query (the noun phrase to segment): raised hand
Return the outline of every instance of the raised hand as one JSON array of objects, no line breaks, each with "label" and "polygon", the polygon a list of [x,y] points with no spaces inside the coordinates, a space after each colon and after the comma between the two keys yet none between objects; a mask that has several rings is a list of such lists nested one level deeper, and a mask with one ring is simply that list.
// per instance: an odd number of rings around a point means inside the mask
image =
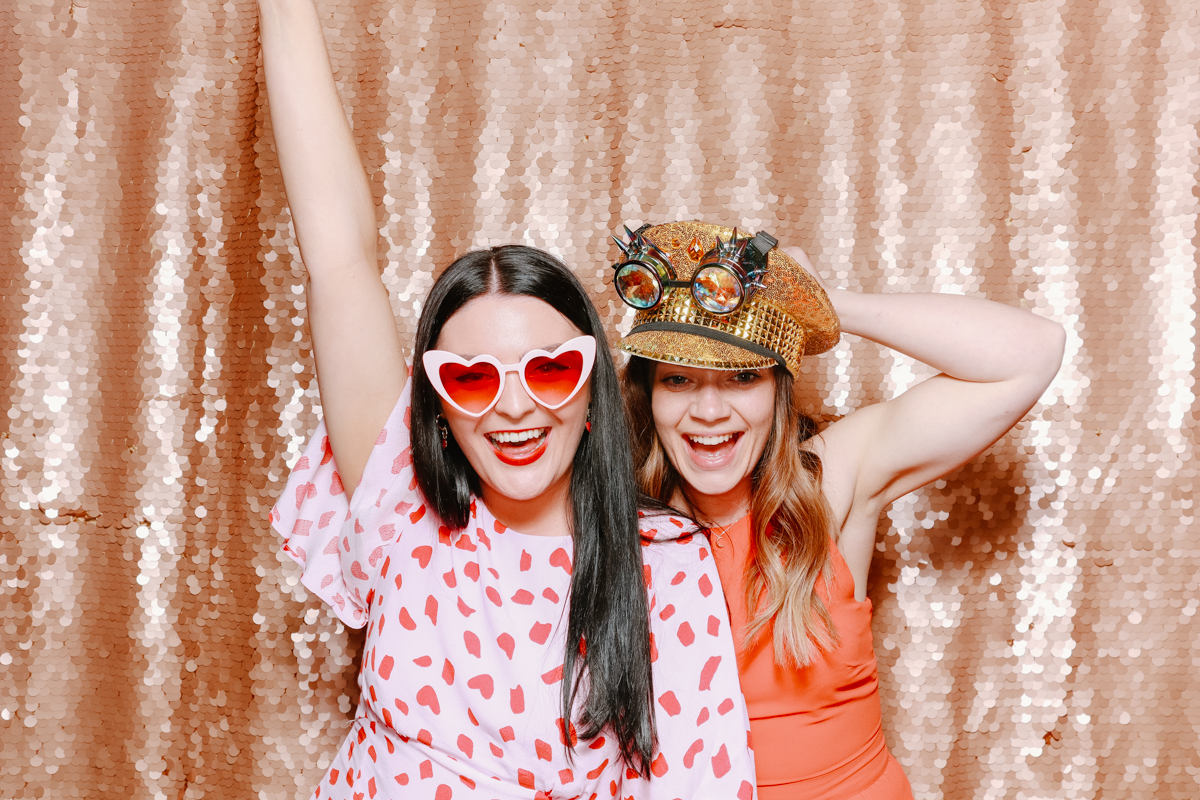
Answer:
[{"label": "raised hand", "polygon": [[324,418],[342,482],[348,493],[356,486],[378,434],[400,394],[406,377],[403,350],[388,296],[380,277],[376,256],[377,225],[371,192],[335,84],[316,8],[311,0],[259,0],[260,29],[268,99],[277,151],[296,234],[307,273],[307,302]]}]

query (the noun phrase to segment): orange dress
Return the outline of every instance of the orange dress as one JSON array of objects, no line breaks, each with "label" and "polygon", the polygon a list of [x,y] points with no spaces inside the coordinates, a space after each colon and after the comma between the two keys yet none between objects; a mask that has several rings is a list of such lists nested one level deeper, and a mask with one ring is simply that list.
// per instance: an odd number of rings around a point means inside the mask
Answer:
[{"label": "orange dress", "polygon": [[888,750],[883,737],[876,662],[870,628],[872,601],[854,599],[854,579],[835,544],[832,549],[833,580],[829,591],[821,579],[816,589],[828,608],[841,640],[830,653],[819,653],[813,663],[800,669],[775,665],[770,631],[761,635],[753,647],[746,649],[741,635],[748,620],[743,580],[744,570],[753,549],[749,515],[723,531],[713,530],[713,553],[728,604],[739,661],[740,682],[749,709],[759,800],[912,800],[911,788],[902,770]]}]

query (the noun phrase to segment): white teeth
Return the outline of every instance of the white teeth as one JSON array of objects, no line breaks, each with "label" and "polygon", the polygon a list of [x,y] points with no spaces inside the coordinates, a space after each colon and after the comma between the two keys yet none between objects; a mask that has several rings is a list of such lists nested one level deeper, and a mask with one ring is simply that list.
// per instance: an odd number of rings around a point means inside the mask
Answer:
[{"label": "white teeth", "polygon": [[517,443],[527,441],[544,435],[547,429],[543,428],[513,432],[498,432],[489,434],[489,436],[495,443]]},{"label": "white teeth", "polygon": [[728,434],[709,436],[705,436],[689,435],[688,437],[692,442],[696,444],[712,446],[724,443],[733,439],[736,434],[728,433]]}]

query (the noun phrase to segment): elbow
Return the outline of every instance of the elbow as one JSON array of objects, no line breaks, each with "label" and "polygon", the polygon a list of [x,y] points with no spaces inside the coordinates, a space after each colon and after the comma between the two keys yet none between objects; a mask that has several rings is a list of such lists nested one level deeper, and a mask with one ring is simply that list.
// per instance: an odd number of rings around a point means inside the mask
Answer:
[{"label": "elbow", "polygon": [[1052,375],[1057,373],[1063,361],[1067,336],[1065,326],[1059,323],[1046,319],[1048,329],[1046,335],[1046,349]]},{"label": "elbow", "polygon": [[1043,389],[1051,383],[1061,367],[1065,351],[1066,339],[1066,330],[1064,326],[1052,320],[1038,317],[1036,336],[1026,354],[1030,371],[1038,377]]}]

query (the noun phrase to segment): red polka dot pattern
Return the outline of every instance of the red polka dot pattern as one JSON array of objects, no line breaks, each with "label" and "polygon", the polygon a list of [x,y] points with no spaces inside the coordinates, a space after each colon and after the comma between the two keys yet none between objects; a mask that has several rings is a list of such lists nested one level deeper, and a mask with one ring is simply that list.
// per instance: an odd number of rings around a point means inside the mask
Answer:
[{"label": "red polka dot pattern", "polygon": [[426,508],[412,478],[406,390],[380,435],[352,501],[345,496],[321,424],[293,471],[285,494],[270,515],[275,529],[285,537],[284,550],[303,566],[302,583],[328,603],[347,626],[368,627],[359,681],[363,693],[355,723],[313,797],[332,800],[403,796],[407,798],[671,798],[752,796],[753,764],[747,745],[748,720],[740,691],[728,619],[714,567],[699,538],[672,539],[680,534],[678,519],[643,518],[642,530],[661,540],[643,547],[653,641],[655,705],[660,748],[653,756],[650,780],[629,773],[611,736],[578,743],[569,762],[564,743],[575,727],[564,730],[559,709],[565,641],[565,614],[572,569],[569,538],[527,536],[503,526],[476,500],[467,529],[449,532]]}]

